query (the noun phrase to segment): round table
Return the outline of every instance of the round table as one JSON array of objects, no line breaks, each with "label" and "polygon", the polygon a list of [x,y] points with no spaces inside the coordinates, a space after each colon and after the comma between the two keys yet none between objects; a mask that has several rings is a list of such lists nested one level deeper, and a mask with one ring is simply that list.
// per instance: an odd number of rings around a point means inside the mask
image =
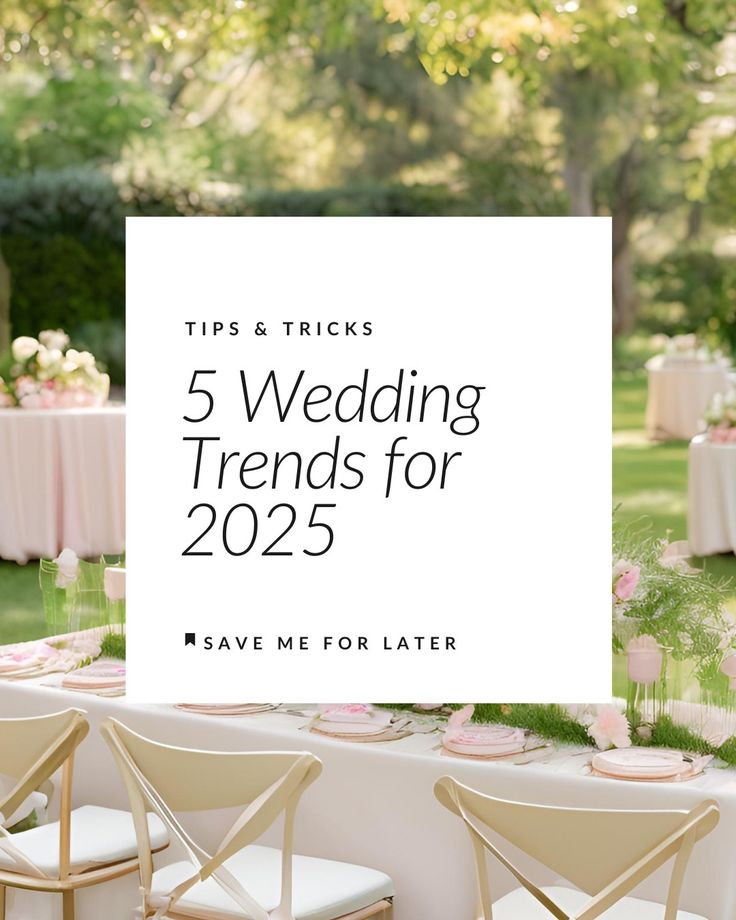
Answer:
[{"label": "round table", "polygon": [[22,563],[35,558],[55,558],[64,547],[72,548],[81,558],[123,553],[125,545],[125,407],[110,406],[102,408],[44,410],[0,409],[0,557]]},{"label": "round table", "polygon": [[703,415],[714,395],[719,392],[724,393],[730,388],[729,368],[723,364],[700,362],[666,362],[656,358],[647,363],[648,379],[648,394],[646,412],[646,428],[648,437],[653,440],[690,439],[703,430]]},{"label": "round table", "polygon": [[693,554],[702,556],[720,553],[736,553],[736,443],[712,443],[706,434],[695,436],[689,445],[688,487],[688,540]]}]

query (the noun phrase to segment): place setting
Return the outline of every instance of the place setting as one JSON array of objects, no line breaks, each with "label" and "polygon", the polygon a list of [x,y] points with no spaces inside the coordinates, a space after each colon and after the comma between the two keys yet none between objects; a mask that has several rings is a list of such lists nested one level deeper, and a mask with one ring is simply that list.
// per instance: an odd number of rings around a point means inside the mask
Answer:
[{"label": "place setting", "polygon": [[703,775],[706,767],[713,759],[713,755],[690,755],[681,751],[651,748],[628,747],[603,751],[595,754],[583,771],[597,777],[629,781],[667,783],[688,781]]},{"label": "place setting", "polygon": [[324,704],[319,706],[316,714],[303,728],[314,734],[321,735],[338,740],[353,742],[384,742],[398,740],[413,735],[412,718],[387,710],[378,709],[369,704]]},{"label": "place setting", "polygon": [[471,704],[455,712],[449,719],[440,744],[438,748],[442,756],[483,761],[498,761],[522,765],[546,757],[553,749],[553,744],[524,729],[504,725],[482,724],[469,724],[476,708]]},{"label": "place setting", "polygon": [[17,681],[42,678],[48,675],[69,672],[89,663],[100,655],[102,638],[96,629],[83,632],[12,644],[0,647],[0,678]]},{"label": "place setting", "polygon": [[241,716],[252,715],[269,712],[277,709],[277,704],[256,704],[252,703],[242,704],[207,704],[182,703],[175,704],[174,708],[187,712],[201,715],[216,716]]},{"label": "place setting", "polygon": [[126,669],[125,662],[111,659],[98,659],[90,664],[74,670],[64,675],[59,685],[64,689],[84,693],[88,693],[103,697],[117,697],[125,695],[126,683]]}]

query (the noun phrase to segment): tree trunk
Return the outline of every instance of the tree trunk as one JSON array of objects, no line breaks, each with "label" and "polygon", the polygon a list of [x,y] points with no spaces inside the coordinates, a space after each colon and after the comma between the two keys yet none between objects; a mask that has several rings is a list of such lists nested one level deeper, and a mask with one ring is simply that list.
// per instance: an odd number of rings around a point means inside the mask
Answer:
[{"label": "tree trunk", "polygon": [[702,202],[697,201],[692,203],[688,214],[686,238],[686,241],[691,241],[700,235],[703,219],[703,207]]},{"label": "tree trunk", "polygon": [[571,154],[564,167],[563,174],[565,186],[570,199],[570,207],[572,216],[594,216],[593,179],[593,174],[588,164],[584,164]]},{"label": "tree trunk", "polygon": [[634,272],[634,258],[630,241],[631,229],[636,213],[636,173],[639,163],[637,147],[635,141],[624,154],[619,163],[612,193],[611,210],[613,217],[612,240],[613,335],[630,332],[635,325],[638,303]]},{"label": "tree trunk", "polygon": [[[637,301],[633,269],[633,258],[630,244],[628,238],[617,248],[614,245],[612,268],[613,308],[613,336],[631,331],[634,325],[637,307]],[[614,225],[617,218],[614,217]]]},{"label": "tree trunk", "polygon": [[0,356],[4,354],[9,348],[10,344],[10,295],[11,291],[10,272],[0,249]]}]

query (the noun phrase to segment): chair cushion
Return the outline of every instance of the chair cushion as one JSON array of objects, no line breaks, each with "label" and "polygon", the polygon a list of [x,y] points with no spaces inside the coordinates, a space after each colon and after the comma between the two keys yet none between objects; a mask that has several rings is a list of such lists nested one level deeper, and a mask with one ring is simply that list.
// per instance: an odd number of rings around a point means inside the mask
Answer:
[{"label": "chair cushion", "polygon": [[[6,828],[10,828],[29,817],[34,810],[40,818],[47,804],[47,795],[38,791],[31,793],[18,807],[12,815],[0,815],[0,824]],[[4,775],[0,775],[0,800],[4,799],[16,786],[17,779]]]},{"label": "chair cushion", "polygon": [[[393,883],[388,876],[379,871],[346,863],[312,857],[295,855],[293,859],[293,909],[295,920],[333,920],[393,896]],[[223,863],[257,903],[270,912],[280,901],[282,855],[279,849],[250,845]],[[245,919],[243,911],[214,879],[210,878],[193,886],[176,904],[174,910],[178,914],[211,920]],[[152,887],[153,898],[165,896],[182,881],[192,875],[195,869],[185,860],[165,866],[154,873]]]},{"label": "chair cushion", "polygon": [[[129,812],[88,805],[71,811],[70,866],[76,872],[137,857],[138,851],[132,816]],[[59,825],[58,821],[12,835],[10,842],[48,876],[57,877],[59,870]],[[157,816],[148,814],[148,823],[152,847],[157,850],[167,844],[168,836],[163,824]],[[23,872],[4,850],[0,849],[0,868]]]},{"label": "chair cushion", "polygon": [[31,793],[18,807],[13,814],[3,820],[0,817],[0,823],[7,829],[11,828],[28,818],[35,811],[39,819],[44,813],[47,803],[47,796],[40,792],[36,791]]},{"label": "chair cushion", "polygon": [[[493,904],[493,920],[550,920],[552,915],[525,889],[520,888],[511,892]],[[625,897],[599,916],[605,920],[664,920],[664,904],[629,897]],[[590,900],[590,896],[577,890],[559,886],[551,886],[542,889],[552,900],[568,913],[577,911]],[[676,920],[707,920],[707,918],[685,911],[678,911]]]}]

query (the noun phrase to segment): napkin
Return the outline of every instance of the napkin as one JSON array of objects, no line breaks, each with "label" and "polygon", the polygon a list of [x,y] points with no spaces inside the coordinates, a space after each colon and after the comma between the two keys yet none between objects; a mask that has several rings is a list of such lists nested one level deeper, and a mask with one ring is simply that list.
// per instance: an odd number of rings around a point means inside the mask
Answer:
[{"label": "napkin", "polygon": [[334,723],[365,723],[380,726],[390,724],[392,716],[389,710],[381,711],[376,710],[369,704],[323,704],[319,706],[320,719],[326,721]]}]

